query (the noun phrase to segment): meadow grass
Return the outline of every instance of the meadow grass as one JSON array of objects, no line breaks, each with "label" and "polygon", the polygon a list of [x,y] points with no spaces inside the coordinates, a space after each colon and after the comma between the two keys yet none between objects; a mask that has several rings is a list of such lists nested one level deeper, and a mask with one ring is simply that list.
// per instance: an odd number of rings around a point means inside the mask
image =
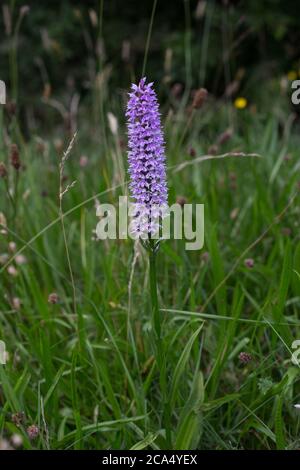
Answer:
[{"label": "meadow grass", "polygon": [[[117,203],[119,196],[128,194],[127,183],[123,93],[108,94],[108,72],[101,62],[90,113],[80,110],[77,121],[77,135],[62,165],[62,158],[73,136],[64,134],[64,146],[56,140],[62,133],[55,114],[48,114],[49,132],[41,136],[36,128],[25,141],[17,118],[4,122],[3,109],[0,109],[1,132],[0,149],[9,169],[8,180],[1,179],[1,251],[0,340],[5,341],[8,354],[6,365],[0,365],[0,442],[21,434],[24,449],[166,449],[169,445],[164,427],[164,402],[159,384],[160,375],[155,362],[150,308],[148,255],[139,243],[128,240],[95,241],[93,232],[97,222],[95,205],[100,202]],[[186,88],[181,100],[176,99],[165,85],[161,85],[165,103],[163,110],[170,204],[183,197],[190,203],[203,203],[205,207],[205,247],[200,251],[185,251],[185,241],[163,241],[157,258],[160,313],[162,321],[171,433],[171,448],[177,449],[299,449],[299,413],[293,406],[300,401],[299,367],[291,362],[293,340],[300,339],[299,311],[300,295],[299,186],[299,136],[286,97],[279,96],[279,88],[257,90],[257,106],[237,111],[227,100],[210,97],[202,108],[190,113],[191,58],[189,15],[186,10]],[[211,21],[208,14],[201,47],[200,82],[204,82]],[[18,145],[23,169],[17,173],[8,163],[8,135],[10,141]],[[156,6],[154,0],[146,44],[144,71],[146,66]],[[16,49],[11,49],[12,84],[17,88]],[[27,429],[34,424],[38,426],[38,437],[30,440]],[[119,126],[109,125],[107,112],[116,117]],[[103,1],[100,1],[99,35],[101,39]],[[229,127],[233,132],[229,140],[220,138]],[[49,302],[50,293],[58,295],[58,302]],[[15,193],[7,194],[6,181]],[[88,157],[87,164],[80,164],[83,155]]]},{"label": "meadow grass", "polygon": [[[300,296],[299,269],[300,260],[298,191],[299,167],[297,157],[299,138],[276,113],[257,114],[247,110],[232,110],[232,122],[228,122],[227,105],[211,102],[197,112],[187,129],[184,111],[164,115],[170,202],[182,195],[190,202],[205,203],[205,247],[200,251],[186,251],[184,241],[162,242],[158,264],[158,280],[169,394],[172,447],[176,449],[293,449],[299,447],[299,416],[293,405],[299,401],[299,368],[291,363],[292,341],[300,337],[298,314]],[[16,433],[22,434],[24,448],[55,449],[118,449],[167,448],[162,421],[163,413],[158,371],[154,361],[148,288],[149,274],[147,255],[143,248],[131,240],[96,241],[92,239],[96,222],[95,201],[116,203],[119,195],[127,193],[126,175],[119,171],[126,166],[126,154],[118,140],[124,137],[122,114],[114,109],[121,121],[117,136],[106,129],[107,153],[95,137],[87,144],[86,130],[79,131],[63,170],[67,178],[63,185],[78,182],[63,195],[61,213],[59,207],[59,163],[63,152],[57,152],[50,137],[42,150],[33,136],[27,143],[21,141],[16,122],[12,132],[20,148],[20,159],[27,168],[19,173],[17,215],[5,194],[5,185],[1,183],[1,211],[7,219],[6,234],[1,234],[1,309],[0,338],[5,341],[9,357],[6,366],[0,366],[1,406],[0,424],[2,436],[7,438]],[[230,124],[235,127],[231,139],[219,147],[219,155],[243,152],[257,154],[261,157],[234,156],[200,159]],[[34,441],[27,438],[26,427],[32,424],[38,425],[39,435]],[[14,422],[13,414],[24,412],[26,421],[18,428]],[[59,303],[50,304],[47,297],[53,292],[58,293]],[[253,358],[244,364],[239,355],[243,351]],[[87,166],[79,167],[82,153],[89,158]],[[195,158],[188,155],[189,148],[194,148]],[[16,307],[13,298],[19,298],[22,305]],[[244,263],[253,258],[253,268]],[[16,273],[9,270],[9,266],[16,267]],[[17,248],[8,247],[13,240]],[[66,236],[64,241],[62,220]]]}]

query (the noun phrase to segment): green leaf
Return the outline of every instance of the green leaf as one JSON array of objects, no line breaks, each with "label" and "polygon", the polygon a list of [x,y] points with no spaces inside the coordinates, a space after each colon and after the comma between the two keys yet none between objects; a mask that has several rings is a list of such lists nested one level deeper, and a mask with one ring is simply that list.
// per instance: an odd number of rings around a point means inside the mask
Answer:
[{"label": "green leaf", "polygon": [[276,397],[275,410],[275,428],[276,442],[276,446],[277,450],[283,450],[286,448],[286,444],[284,434],[284,429],[282,413],[282,407],[283,403],[282,396],[278,396]]},{"label": "green leaf", "polygon": [[146,448],[152,444],[156,440],[158,433],[149,433],[145,438],[134,445],[129,449],[132,450],[141,450]]},{"label": "green leaf", "polygon": [[194,448],[197,444],[201,437],[202,431],[202,418],[201,405],[204,400],[204,390],[203,377],[201,371],[196,375],[190,397],[182,411],[176,433],[175,449],[182,450]]},{"label": "green leaf", "polygon": [[174,408],[175,401],[178,394],[178,388],[180,379],[186,367],[190,354],[193,344],[195,340],[199,334],[203,326],[203,323],[192,335],[188,341],[179,359],[175,369],[171,386],[170,406],[172,410],[173,406]]}]

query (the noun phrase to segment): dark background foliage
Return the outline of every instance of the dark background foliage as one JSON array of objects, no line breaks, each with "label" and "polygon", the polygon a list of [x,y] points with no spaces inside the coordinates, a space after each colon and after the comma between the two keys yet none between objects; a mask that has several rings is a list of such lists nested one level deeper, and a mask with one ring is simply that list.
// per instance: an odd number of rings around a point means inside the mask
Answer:
[{"label": "dark background foliage", "polygon": [[[18,102],[19,107],[34,107],[36,117],[43,117],[42,97],[56,96],[68,100],[75,90],[80,94],[81,100],[88,96],[98,73],[107,66],[110,90],[126,86],[141,74],[147,35],[154,0],[72,1],[68,0],[44,1],[28,0],[25,7],[23,0],[2,2],[2,13],[0,17],[1,43],[0,50],[0,63],[1,77],[8,85],[8,97]],[[239,82],[239,89],[247,82],[248,95],[255,91],[259,80],[273,77],[298,67],[300,34],[298,26],[299,4],[292,0],[215,1],[181,0],[168,1],[158,0],[147,65],[147,71],[151,78],[171,86],[175,83],[191,87],[206,86],[211,93],[222,95],[226,87],[237,78]]]}]

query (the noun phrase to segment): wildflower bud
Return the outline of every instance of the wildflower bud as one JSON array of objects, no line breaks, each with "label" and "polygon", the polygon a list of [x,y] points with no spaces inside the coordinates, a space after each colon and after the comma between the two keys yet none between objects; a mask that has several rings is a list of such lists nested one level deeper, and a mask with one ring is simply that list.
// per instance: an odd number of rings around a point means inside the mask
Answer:
[{"label": "wildflower bud", "polygon": [[27,429],[27,433],[30,440],[33,440],[37,438],[39,434],[39,429],[36,425],[32,424],[34,425],[30,425]]},{"label": "wildflower bud", "polygon": [[251,354],[245,352],[241,352],[239,355],[239,359],[242,364],[247,364],[252,361],[252,357]]},{"label": "wildflower bud", "polygon": [[17,170],[19,170],[21,166],[19,151],[18,147],[16,144],[12,144],[11,148],[11,152],[10,159],[12,166]]},{"label": "wildflower bud", "polygon": [[195,93],[192,104],[192,108],[197,109],[201,108],[203,104],[206,100],[208,95],[208,91],[204,88],[199,88]]},{"label": "wildflower bud", "polygon": [[48,297],[48,302],[51,304],[57,304],[59,300],[58,294],[54,292],[52,293],[50,293]]},{"label": "wildflower bud", "polygon": [[6,165],[2,162],[0,162],[0,176],[1,178],[5,178],[7,175],[7,170]]},{"label": "wildflower bud", "polygon": [[247,258],[249,259],[245,259],[244,263],[246,267],[250,268],[250,269],[254,267],[254,260],[251,258]]}]

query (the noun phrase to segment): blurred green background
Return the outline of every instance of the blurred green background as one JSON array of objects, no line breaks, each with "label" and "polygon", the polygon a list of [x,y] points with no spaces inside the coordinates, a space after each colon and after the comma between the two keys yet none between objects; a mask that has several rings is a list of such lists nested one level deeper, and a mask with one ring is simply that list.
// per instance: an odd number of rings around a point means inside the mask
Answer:
[{"label": "blurred green background", "polygon": [[[8,104],[17,102],[18,111],[25,117],[23,124],[27,130],[38,122],[40,126],[46,119],[49,128],[49,108],[44,106],[47,99],[57,99],[69,110],[72,98],[89,106],[94,99],[93,90],[97,82],[105,80],[109,92],[114,94],[141,76],[151,15],[153,11],[154,0],[112,0],[62,1],[8,0],[3,2],[0,17],[0,63],[1,77],[8,85]],[[146,71],[150,78],[160,83],[161,100],[172,92],[176,96],[186,90],[204,86],[214,95],[233,98],[242,92],[250,99],[257,99],[257,95],[262,93],[260,85],[263,79],[265,95],[268,82],[283,76],[296,77],[300,68],[299,57],[300,33],[298,23],[298,2],[291,0],[240,1],[186,0],[163,1],[159,0],[156,6]]]}]

